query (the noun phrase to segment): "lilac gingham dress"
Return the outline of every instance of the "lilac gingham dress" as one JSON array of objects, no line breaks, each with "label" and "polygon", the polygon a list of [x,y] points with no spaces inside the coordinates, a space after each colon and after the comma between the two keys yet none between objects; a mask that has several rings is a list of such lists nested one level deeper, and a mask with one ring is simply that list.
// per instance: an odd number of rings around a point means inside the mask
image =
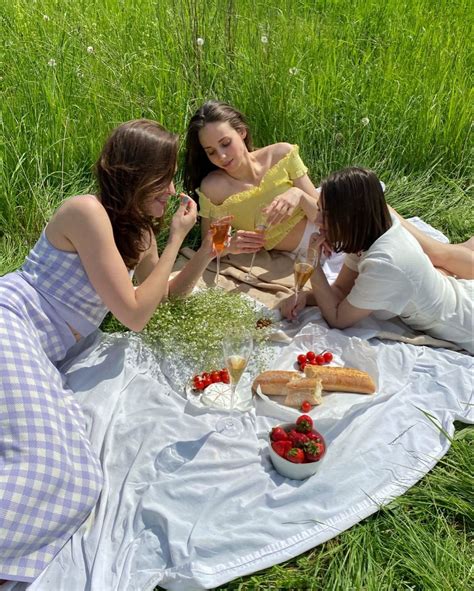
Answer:
[{"label": "lilac gingham dress", "polygon": [[62,359],[75,340],[67,323],[85,336],[99,326],[107,310],[89,281],[78,255],[58,250],[49,243],[44,231],[19,271],[0,277],[0,578],[30,582],[36,578],[91,512],[97,501],[102,485],[102,474],[99,461],[91,449],[85,430],[85,423],[81,410],[55,364]]}]

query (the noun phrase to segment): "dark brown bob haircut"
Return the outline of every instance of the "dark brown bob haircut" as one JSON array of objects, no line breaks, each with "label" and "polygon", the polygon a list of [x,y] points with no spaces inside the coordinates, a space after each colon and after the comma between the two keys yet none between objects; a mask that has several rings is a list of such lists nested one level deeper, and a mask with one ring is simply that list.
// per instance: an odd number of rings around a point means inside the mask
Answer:
[{"label": "dark brown bob haircut", "polygon": [[320,203],[323,213],[324,224],[328,241],[335,252],[355,253],[368,250],[373,243],[391,227],[392,223],[382,187],[376,175],[370,170],[357,167],[349,167],[333,173],[321,184],[321,198]]},{"label": "dark brown bob haircut", "polygon": [[243,114],[231,106],[223,102],[214,100],[209,100],[198,109],[191,119],[188,126],[186,138],[186,146],[184,176],[184,187],[186,191],[197,197],[195,191],[200,185],[203,179],[213,170],[218,168],[210,161],[199,140],[199,131],[204,128],[206,124],[218,122],[228,122],[235,131],[246,130],[246,136],[244,141],[249,151],[253,150],[252,140],[249,127]]},{"label": "dark brown bob haircut", "polygon": [[149,247],[151,237],[158,227],[155,220],[145,212],[146,202],[163,193],[172,181],[176,167],[178,148],[178,136],[168,131],[158,123],[147,119],[138,119],[122,124],[113,131],[104,146],[95,167],[95,172],[99,188],[99,197],[110,218],[117,247],[128,269],[134,268],[138,262],[141,253]]}]

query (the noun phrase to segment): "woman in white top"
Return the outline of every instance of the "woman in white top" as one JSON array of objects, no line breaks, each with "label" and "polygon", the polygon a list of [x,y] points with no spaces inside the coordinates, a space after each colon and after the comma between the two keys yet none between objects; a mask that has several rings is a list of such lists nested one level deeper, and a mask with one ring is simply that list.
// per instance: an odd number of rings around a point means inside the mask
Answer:
[{"label": "woman in white top", "polygon": [[446,275],[435,268],[418,241],[405,228],[397,216],[388,209],[379,180],[373,172],[360,168],[346,168],[331,175],[322,183],[319,219],[321,234],[313,236],[312,245],[319,249],[325,240],[335,252],[347,253],[342,269],[332,287],[319,265],[311,278],[312,294],[301,293],[295,306],[290,297],[282,305],[282,313],[288,318],[295,317],[305,305],[316,302],[329,326],[342,329],[351,326],[371,314],[384,318],[400,316],[407,325],[441,339],[450,340],[474,354],[473,319],[473,300],[474,280],[460,279]]}]

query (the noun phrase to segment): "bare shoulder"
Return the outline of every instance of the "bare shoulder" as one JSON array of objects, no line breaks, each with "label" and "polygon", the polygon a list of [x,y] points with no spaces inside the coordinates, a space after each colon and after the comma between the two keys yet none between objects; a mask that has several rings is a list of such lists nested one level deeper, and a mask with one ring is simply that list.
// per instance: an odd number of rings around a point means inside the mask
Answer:
[{"label": "bare shoulder", "polygon": [[228,176],[226,173],[220,170],[211,171],[202,181],[200,189],[205,196],[214,204],[219,204],[228,196],[235,192],[235,190],[232,186]]},{"label": "bare shoulder", "polygon": [[50,224],[55,222],[55,220],[60,220],[64,221],[69,220],[75,220],[77,221],[92,217],[100,219],[104,216],[108,217],[105,209],[97,197],[91,194],[79,195],[68,198],[59,207],[51,220]]},{"label": "bare shoulder", "polygon": [[264,167],[270,167],[276,164],[289,153],[295,147],[291,144],[286,142],[280,142],[273,144],[269,145],[254,151],[255,155]]}]

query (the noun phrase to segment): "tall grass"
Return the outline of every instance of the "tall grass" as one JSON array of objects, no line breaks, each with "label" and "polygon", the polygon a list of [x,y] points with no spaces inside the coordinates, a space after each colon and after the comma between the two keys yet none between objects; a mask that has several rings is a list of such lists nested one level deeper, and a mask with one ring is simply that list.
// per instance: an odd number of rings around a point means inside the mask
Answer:
[{"label": "tall grass", "polygon": [[[3,128],[5,140],[0,230],[33,239],[59,200],[77,190],[87,190],[91,185],[90,169],[109,130],[119,122],[141,116],[157,119],[175,131],[183,132],[191,113],[204,100],[214,96],[234,103],[248,115],[257,145],[284,140],[298,143],[315,181],[342,164],[359,163],[373,167],[396,188],[400,178],[436,180],[448,197],[452,182],[465,197],[470,176],[469,127],[471,123],[469,67],[469,2],[465,0],[408,2],[369,0],[316,1],[312,0],[167,0],[34,2],[14,0],[4,4],[2,29],[6,54],[3,81]],[[472,225],[461,228],[463,237],[472,232]],[[198,36],[205,40],[202,47],[196,43]]]},{"label": "tall grass", "polygon": [[[340,166],[357,163],[374,168],[388,185],[389,200],[403,215],[419,215],[458,241],[474,234],[470,126],[473,119],[471,79],[471,2],[465,0],[196,0],[5,0],[2,4],[2,42],[5,57],[1,82],[3,147],[1,160],[0,227],[0,275],[17,267],[58,203],[68,195],[94,190],[91,169],[107,134],[116,124],[135,117],[150,117],[183,134],[193,110],[207,98],[220,98],[237,106],[249,117],[256,146],[282,140],[297,143],[315,181]],[[287,564],[227,585],[227,589],[432,590],[471,589],[472,577],[469,541],[472,532],[471,481],[467,478],[472,462],[472,429],[461,430],[452,449],[428,477],[393,504],[351,530]]]}]

